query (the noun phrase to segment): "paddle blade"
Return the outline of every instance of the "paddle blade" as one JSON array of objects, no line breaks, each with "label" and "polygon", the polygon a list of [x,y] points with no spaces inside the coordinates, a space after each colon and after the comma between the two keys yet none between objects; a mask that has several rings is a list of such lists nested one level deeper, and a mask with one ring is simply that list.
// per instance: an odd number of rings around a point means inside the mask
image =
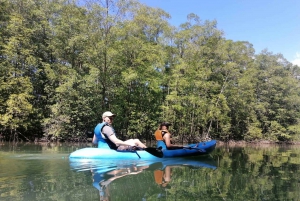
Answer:
[{"label": "paddle blade", "polygon": [[163,158],[163,153],[161,149],[160,148],[156,148],[151,147],[147,148],[144,148],[144,150],[153,155],[159,158]]}]

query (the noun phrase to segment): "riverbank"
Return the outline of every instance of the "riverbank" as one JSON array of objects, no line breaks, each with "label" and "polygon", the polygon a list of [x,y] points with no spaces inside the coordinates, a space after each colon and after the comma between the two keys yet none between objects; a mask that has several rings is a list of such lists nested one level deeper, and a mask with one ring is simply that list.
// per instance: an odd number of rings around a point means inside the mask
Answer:
[{"label": "riverbank", "polygon": [[[233,140],[225,141],[217,140],[217,145],[221,146],[226,145],[235,146],[256,145],[300,145],[300,141],[287,141],[283,142],[279,141],[261,140],[249,141],[239,140],[237,141]],[[92,137],[88,136],[70,137],[72,136],[69,137],[64,139],[55,137],[48,137],[36,138],[32,141],[27,139],[26,140],[22,140],[20,139],[16,141],[18,142],[24,142],[45,143],[65,142],[70,143],[91,143],[92,141]],[[182,142],[177,141],[175,140],[174,144],[181,144]],[[6,140],[0,138],[0,141],[5,142]],[[188,142],[183,142],[183,144],[191,144]],[[154,142],[156,140],[152,140],[154,141],[149,142],[150,144]],[[149,143],[145,142],[143,142],[147,144]]]},{"label": "riverbank", "polygon": [[282,142],[278,142],[266,140],[249,141],[237,141],[232,140],[228,141],[217,141],[217,145],[228,145],[237,146],[254,145],[300,145],[300,142],[290,141]]}]

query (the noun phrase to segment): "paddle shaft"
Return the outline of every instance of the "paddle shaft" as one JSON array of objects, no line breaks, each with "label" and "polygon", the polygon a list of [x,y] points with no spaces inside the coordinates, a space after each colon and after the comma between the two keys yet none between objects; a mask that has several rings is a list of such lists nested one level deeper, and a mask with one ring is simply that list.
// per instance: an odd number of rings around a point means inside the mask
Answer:
[{"label": "paddle shaft", "polygon": [[141,158],[137,151],[135,151],[135,152],[139,158]]}]

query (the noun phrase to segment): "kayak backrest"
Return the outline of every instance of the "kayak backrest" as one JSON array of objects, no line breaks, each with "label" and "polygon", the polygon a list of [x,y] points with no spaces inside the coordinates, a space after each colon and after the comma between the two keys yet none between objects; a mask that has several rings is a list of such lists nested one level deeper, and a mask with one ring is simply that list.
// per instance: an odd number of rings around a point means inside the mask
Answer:
[{"label": "kayak backrest", "polygon": [[162,149],[166,149],[167,148],[165,142],[161,140],[157,140],[156,147],[162,147]]},{"label": "kayak backrest", "polygon": [[106,124],[107,123],[104,122],[100,123],[96,126],[94,130],[94,134],[96,135],[98,142],[98,148],[101,142],[103,143],[106,143],[105,139],[102,137],[102,129]]},{"label": "kayak backrest", "polygon": [[94,130],[94,134],[95,134],[98,140],[98,148],[106,148],[111,149],[111,148],[108,143],[106,139],[103,138],[102,130],[104,126],[109,125],[105,122],[101,122],[103,123],[100,123],[96,126]]},{"label": "kayak backrest", "polygon": [[102,141],[98,141],[98,148],[105,148],[110,149],[109,145],[107,143]]},{"label": "kayak backrest", "polygon": [[162,147],[162,149],[166,149],[166,145],[164,141],[163,142],[162,130],[159,130],[159,129],[155,131],[154,135],[157,142],[156,147]]}]

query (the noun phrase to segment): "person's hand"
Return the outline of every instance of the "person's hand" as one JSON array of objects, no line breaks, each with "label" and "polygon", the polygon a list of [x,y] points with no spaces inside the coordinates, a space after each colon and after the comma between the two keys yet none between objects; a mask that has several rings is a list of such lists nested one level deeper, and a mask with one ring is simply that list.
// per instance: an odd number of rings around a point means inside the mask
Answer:
[{"label": "person's hand", "polygon": [[133,151],[137,150],[137,147],[135,146],[131,146],[131,150]]}]

